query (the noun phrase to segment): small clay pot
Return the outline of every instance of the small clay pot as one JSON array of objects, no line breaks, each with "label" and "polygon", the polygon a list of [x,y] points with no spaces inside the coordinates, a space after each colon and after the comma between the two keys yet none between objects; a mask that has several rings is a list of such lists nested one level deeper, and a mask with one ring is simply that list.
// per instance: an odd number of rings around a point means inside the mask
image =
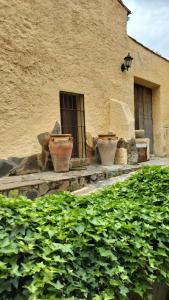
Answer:
[{"label": "small clay pot", "polygon": [[52,159],[54,170],[56,172],[65,172],[69,171],[70,161],[72,153],[73,145],[73,140],[72,135],[68,134],[58,134],[60,135],[51,134],[50,136],[49,145],[49,149]]}]

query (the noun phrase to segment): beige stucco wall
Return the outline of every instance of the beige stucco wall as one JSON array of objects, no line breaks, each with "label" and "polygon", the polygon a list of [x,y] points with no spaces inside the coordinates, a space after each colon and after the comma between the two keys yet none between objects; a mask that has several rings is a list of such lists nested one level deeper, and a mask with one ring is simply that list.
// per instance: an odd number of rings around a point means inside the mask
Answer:
[{"label": "beige stucco wall", "polygon": [[110,124],[109,131],[111,132],[113,128],[115,130],[113,130],[118,136],[119,137],[125,137],[126,139],[135,138],[134,117],[130,107],[129,104],[124,102],[125,101],[120,101],[116,99],[110,99]]},{"label": "beige stucco wall", "polygon": [[[48,0],[44,1],[36,0],[14,0],[10,1],[0,0],[0,13],[3,20],[0,24],[1,39],[0,52],[0,83],[1,87],[0,100],[0,158],[5,158],[11,156],[26,156],[40,151],[36,137],[39,133],[52,130],[56,120],[60,120],[59,91],[64,91],[85,94],[85,108],[86,130],[92,136],[114,130],[118,136],[129,137],[134,134],[134,98],[133,90],[134,82],[134,76],[153,82],[153,87],[158,85],[161,87],[154,89],[154,100],[156,104],[154,108],[154,123],[156,152],[163,155],[168,151],[165,136],[169,135],[168,124],[169,119],[167,106],[169,102],[168,74],[169,68],[169,63],[153,54],[136,43],[128,37],[126,31],[127,11],[121,6],[117,0],[91,0]],[[129,50],[134,58],[132,69],[128,72],[121,72],[120,65]],[[118,119],[119,103],[130,112],[130,121],[127,117],[120,128],[120,118],[123,118],[123,111],[119,112],[120,117]]]},{"label": "beige stucco wall", "polygon": [[[153,119],[154,143],[154,150],[155,154],[162,155],[169,155],[169,83],[169,61],[166,60],[158,56],[131,39],[130,37],[128,40],[128,46],[134,58],[132,69],[130,71],[130,77],[134,78],[134,82],[151,88],[152,90],[152,97]],[[134,92],[133,95],[134,98]]]}]

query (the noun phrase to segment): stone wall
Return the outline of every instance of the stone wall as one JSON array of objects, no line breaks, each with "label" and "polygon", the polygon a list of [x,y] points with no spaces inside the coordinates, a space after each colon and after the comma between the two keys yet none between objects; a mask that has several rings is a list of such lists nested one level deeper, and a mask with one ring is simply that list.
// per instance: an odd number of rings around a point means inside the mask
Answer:
[{"label": "stone wall", "polygon": [[48,172],[36,174],[31,174],[22,176],[12,177],[5,177],[0,179],[0,194],[10,197],[18,197],[19,195],[24,196],[30,199],[34,199],[41,196],[48,194],[52,194],[64,191],[68,191],[72,192],[80,189],[90,184],[106,179],[129,173],[139,169],[141,166],[136,165],[134,166],[119,166],[105,167],[101,166],[95,167],[89,167],[82,171],[72,171],[68,173],[60,173]]}]

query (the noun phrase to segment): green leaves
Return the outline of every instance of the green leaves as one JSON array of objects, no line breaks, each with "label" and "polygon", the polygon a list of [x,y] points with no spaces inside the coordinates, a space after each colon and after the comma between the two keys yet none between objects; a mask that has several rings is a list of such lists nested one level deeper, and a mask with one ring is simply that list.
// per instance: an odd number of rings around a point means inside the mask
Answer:
[{"label": "green leaves", "polygon": [[5,300],[86,300],[104,300],[129,299],[129,294],[134,293],[139,295],[147,300],[155,282],[163,282],[169,285],[169,244],[168,240],[169,232],[169,168],[152,167],[142,169],[126,181],[107,188],[97,193],[89,196],[77,197],[67,193],[62,193],[55,195],[47,195],[32,201],[22,197],[10,200],[0,194],[0,299]]}]

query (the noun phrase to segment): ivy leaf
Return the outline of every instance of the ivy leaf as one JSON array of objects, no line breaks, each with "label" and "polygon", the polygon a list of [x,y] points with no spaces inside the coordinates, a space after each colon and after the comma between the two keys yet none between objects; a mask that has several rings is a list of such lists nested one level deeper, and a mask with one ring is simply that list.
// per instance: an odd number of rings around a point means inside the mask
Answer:
[{"label": "ivy leaf", "polygon": [[64,288],[64,285],[60,283],[59,279],[56,284],[53,284],[54,287],[58,290],[60,290]]},{"label": "ivy leaf", "polygon": [[43,196],[32,201],[20,196],[10,199],[0,194],[0,300],[19,300],[83,300],[87,299],[102,300],[128,299],[129,295],[133,293],[143,298],[152,298],[152,286],[156,286],[156,282],[162,283],[162,289],[169,284],[169,273],[168,269],[169,259],[169,247],[168,243],[169,229],[169,168],[147,167],[138,171],[127,180],[106,188],[90,195],[78,197],[68,193],[61,193]]},{"label": "ivy leaf", "polygon": [[123,286],[121,286],[120,289],[120,294],[123,296],[127,296],[128,292],[129,294],[129,289],[127,287]]}]

